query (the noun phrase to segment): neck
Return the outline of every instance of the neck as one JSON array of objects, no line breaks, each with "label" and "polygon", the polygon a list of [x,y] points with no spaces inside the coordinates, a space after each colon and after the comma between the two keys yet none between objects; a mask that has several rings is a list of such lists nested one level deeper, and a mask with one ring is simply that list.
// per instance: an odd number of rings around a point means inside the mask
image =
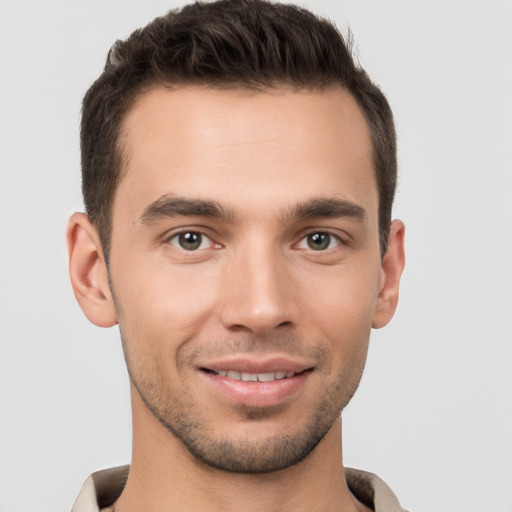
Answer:
[{"label": "neck", "polygon": [[353,512],[363,510],[347,487],[342,464],[341,419],[337,419],[327,434],[315,449],[301,462],[283,470],[262,474],[243,474],[231,473],[206,466],[189,453],[180,441],[157,421],[142,403],[137,403],[140,399],[132,395],[134,411],[132,464],[125,489],[115,505],[115,512],[131,512],[143,510],[147,512],[182,511],[232,512],[241,510],[245,512],[300,511],[330,512],[335,511]]}]

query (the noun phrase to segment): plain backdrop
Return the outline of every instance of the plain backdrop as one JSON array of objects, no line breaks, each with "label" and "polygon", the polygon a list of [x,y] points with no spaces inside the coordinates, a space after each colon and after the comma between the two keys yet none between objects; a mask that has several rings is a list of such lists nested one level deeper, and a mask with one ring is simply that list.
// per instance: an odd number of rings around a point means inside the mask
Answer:
[{"label": "plain backdrop", "polygon": [[[388,96],[395,113],[399,138],[400,184],[394,215],[407,223],[407,262],[398,312],[389,327],[373,333],[367,366],[360,389],[344,414],[344,464],[372,471],[388,482],[406,508],[418,512],[510,512],[512,508],[512,29],[511,1],[338,1],[301,2],[319,13],[334,19],[342,31],[352,27],[360,61]],[[81,209],[78,131],[82,95],[101,71],[109,45],[178,3],[170,1],[88,1],[0,0],[0,512],[68,511],[82,483],[91,471],[129,462],[131,437],[128,385],[117,328],[103,330],[89,324],[76,305],[68,279],[64,234],[68,214]]]}]

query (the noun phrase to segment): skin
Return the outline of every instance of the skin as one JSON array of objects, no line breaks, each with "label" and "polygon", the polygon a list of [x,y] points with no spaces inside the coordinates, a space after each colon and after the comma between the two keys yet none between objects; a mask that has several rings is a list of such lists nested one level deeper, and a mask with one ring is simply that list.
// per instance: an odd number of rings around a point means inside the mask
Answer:
[{"label": "skin", "polygon": [[[404,225],[393,220],[386,255],[380,257],[378,229],[378,196],[372,161],[372,149],[366,121],[352,96],[338,87],[319,92],[295,92],[284,89],[255,93],[186,87],[174,90],[156,88],[139,97],[126,119],[123,141],[126,149],[123,177],[115,194],[109,280],[98,234],[84,214],[73,214],[69,224],[70,272],[75,294],[86,316],[98,326],[120,325],[131,382],[133,421],[133,459],[127,484],[114,510],[302,511],[366,510],[349,491],[343,475],[340,412],[355,392],[363,371],[371,328],[381,328],[389,322],[397,305],[399,280],[404,264]],[[271,383],[269,395],[241,382],[234,396],[210,369],[232,365],[269,365],[292,364],[305,371],[281,397]],[[183,245],[185,233],[202,238],[199,247]]]}]

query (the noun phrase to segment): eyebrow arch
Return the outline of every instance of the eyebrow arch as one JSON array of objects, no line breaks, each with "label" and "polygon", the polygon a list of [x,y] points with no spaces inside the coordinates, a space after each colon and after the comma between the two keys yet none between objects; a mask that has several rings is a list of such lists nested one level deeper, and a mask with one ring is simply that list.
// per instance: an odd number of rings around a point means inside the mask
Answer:
[{"label": "eyebrow arch", "polygon": [[172,194],[166,194],[149,204],[144,210],[138,220],[143,224],[150,226],[163,219],[178,217],[202,217],[217,218],[223,220],[233,222],[235,215],[231,210],[228,210],[215,201],[180,197]]},{"label": "eyebrow arch", "polygon": [[316,218],[335,218],[344,217],[351,218],[363,222],[367,221],[367,213],[365,209],[359,205],[350,201],[344,199],[324,198],[317,198],[306,202],[295,205],[287,214],[283,220],[288,221],[306,220]]}]

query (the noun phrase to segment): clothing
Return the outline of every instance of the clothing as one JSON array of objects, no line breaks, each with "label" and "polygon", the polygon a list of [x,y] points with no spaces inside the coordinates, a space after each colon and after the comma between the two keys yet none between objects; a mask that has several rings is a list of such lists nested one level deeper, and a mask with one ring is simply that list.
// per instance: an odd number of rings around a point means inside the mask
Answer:
[{"label": "clothing", "polygon": [[[102,509],[113,504],[120,495],[126,483],[129,466],[121,466],[100,471],[93,473],[85,482],[70,512],[98,512]],[[397,498],[388,486],[378,477],[374,474],[350,468],[345,469],[348,486],[357,499],[376,512],[406,512],[401,506]]]}]

